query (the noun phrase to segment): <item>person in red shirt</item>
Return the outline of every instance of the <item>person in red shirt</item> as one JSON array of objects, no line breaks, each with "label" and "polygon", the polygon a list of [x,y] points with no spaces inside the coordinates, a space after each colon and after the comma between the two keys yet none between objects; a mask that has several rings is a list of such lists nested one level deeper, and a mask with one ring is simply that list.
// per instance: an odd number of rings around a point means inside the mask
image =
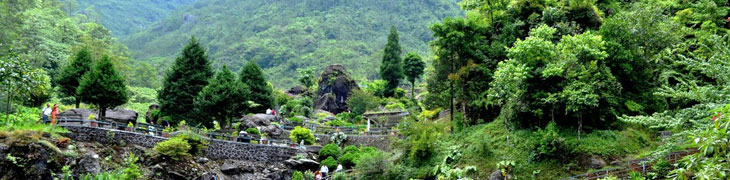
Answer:
[{"label": "person in red shirt", "polygon": [[52,108],[51,117],[52,120],[51,125],[57,124],[56,123],[56,121],[58,112],[58,108],[57,104],[54,104]]}]

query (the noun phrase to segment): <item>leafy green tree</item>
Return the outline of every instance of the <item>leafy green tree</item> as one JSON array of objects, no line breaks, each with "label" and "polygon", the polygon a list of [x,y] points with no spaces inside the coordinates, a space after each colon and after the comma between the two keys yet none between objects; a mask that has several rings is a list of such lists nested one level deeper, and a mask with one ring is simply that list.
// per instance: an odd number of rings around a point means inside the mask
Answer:
[{"label": "leafy green tree", "polygon": [[126,103],[129,99],[127,87],[125,80],[117,71],[108,56],[104,56],[97,62],[95,67],[89,72],[84,75],[81,80],[77,92],[80,96],[83,102],[96,105],[99,109],[100,119],[104,119],[106,110]]},{"label": "leafy green tree", "polygon": [[347,99],[346,103],[349,109],[356,115],[361,115],[365,113],[367,111],[375,108],[379,106],[379,101],[377,97],[376,97],[370,92],[360,90],[356,90],[352,92],[352,95]]},{"label": "leafy green tree", "polygon": [[260,106],[252,107],[250,108],[251,112],[257,113],[264,112],[267,108],[272,108],[274,104],[274,100],[272,92],[272,88],[267,84],[266,78],[261,68],[254,61],[250,61],[242,68],[240,77],[241,82],[250,87],[251,93],[250,100],[259,105]]},{"label": "leafy green tree", "polygon": [[58,83],[60,88],[60,91],[67,96],[74,96],[76,101],[76,108],[80,108],[79,107],[81,100],[77,93],[77,89],[79,86],[79,82],[81,78],[85,74],[91,70],[91,66],[93,62],[91,55],[88,48],[84,47],[78,51],[76,55],[70,63],[62,69],[58,79]]},{"label": "leafy green tree", "polygon": [[173,123],[182,120],[187,120],[196,119],[193,112],[194,106],[194,99],[204,87],[208,84],[208,80],[214,73],[210,66],[205,50],[201,46],[194,36],[191,38],[187,45],[183,48],[182,53],[175,61],[172,67],[167,72],[163,83],[163,87],[159,92],[158,98],[161,107],[161,111],[164,115],[172,117]]},{"label": "leafy green tree", "polygon": [[415,86],[415,81],[421,77],[423,75],[425,67],[425,64],[422,59],[419,55],[413,52],[409,53],[408,53],[404,59],[404,66],[403,66],[405,73],[404,73],[408,81],[411,82],[411,97],[415,99],[415,92],[414,94]]},{"label": "leafy green tree", "polygon": [[402,60],[401,59],[401,47],[399,41],[398,33],[395,27],[396,26],[392,26],[390,32],[388,36],[388,41],[384,48],[384,52],[380,68],[380,77],[388,82],[385,91],[385,96],[390,97],[394,96],[395,90],[399,85],[404,76]]},{"label": "leafy green tree", "polygon": [[298,81],[307,88],[311,88],[315,83],[317,77],[316,77],[315,73],[314,68],[308,68],[304,69],[299,69],[297,70],[298,74]]},{"label": "leafy green tree", "polygon": [[199,121],[192,121],[210,128],[214,127],[213,126],[212,120],[216,120],[226,126],[231,122],[232,118],[237,118],[246,113],[247,107],[248,96],[250,92],[249,88],[238,80],[235,75],[229,70],[227,66],[224,66],[222,71],[218,72],[216,76],[210,80],[209,84],[202,89],[194,101],[194,108],[199,117],[208,117],[199,119]]},{"label": "leafy green tree", "polygon": [[11,108],[13,104],[13,100],[19,100],[28,101],[27,96],[40,96],[46,93],[51,89],[50,80],[46,72],[41,69],[31,67],[27,59],[21,59],[11,51],[9,54],[0,55],[0,86],[5,94],[6,102],[5,109],[7,122],[10,118]]}]

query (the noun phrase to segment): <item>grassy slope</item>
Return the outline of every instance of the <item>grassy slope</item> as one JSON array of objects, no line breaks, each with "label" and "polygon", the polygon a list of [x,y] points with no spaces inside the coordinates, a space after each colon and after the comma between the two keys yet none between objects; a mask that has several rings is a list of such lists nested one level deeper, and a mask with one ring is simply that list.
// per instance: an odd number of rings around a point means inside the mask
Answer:
[{"label": "grassy slope", "polygon": [[344,64],[357,79],[378,77],[376,69],[379,65],[388,30],[392,24],[399,30],[404,53],[414,51],[424,56],[429,57],[427,42],[431,40],[430,25],[448,16],[459,16],[463,14],[457,4],[457,0],[431,0],[427,1],[393,0],[374,0],[352,1],[333,0],[289,1],[258,1],[215,0],[195,3],[188,9],[173,13],[168,17],[143,31],[122,40],[135,54],[135,59],[152,62],[152,64],[170,64],[190,36],[194,35],[207,47],[216,67],[228,66],[236,72],[247,60],[255,60],[266,70],[270,80],[278,87],[285,88],[295,83],[296,68],[315,67],[319,70],[330,64],[337,63]]},{"label": "grassy slope", "polygon": [[[516,130],[510,134],[510,143],[507,143],[505,130],[502,122],[492,122],[467,128],[462,131],[445,135],[439,143],[438,154],[433,160],[439,161],[445,157],[446,147],[455,146],[462,150],[463,157],[454,165],[458,167],[477,166],[480,177],[486,177],[495,170],[498,162],[505,160],[515,161],[516,167],[514,171],[516,177],[520,179],[530,179],[535,171],[539,170],[538,179],[554,179],[584,173],[591,170],[582,168],[578,164],[578,158],[572,158],[564,163],[557,160],[533,161],[529,159],[534,142],[538,139],[532,130]],[[564,138],[566,143],[578,154],[593,154],[602,156],[609,164],[612,160],[632,159],[644,152],[656,147],[657,143],[653,140],[652,133],[646,130],[640,130],[632,128],[627,128],[623,130],[606,130],[594,131],[584,135],[578,140],[577,133],[564,129],[559,132],[560,136]]]}]

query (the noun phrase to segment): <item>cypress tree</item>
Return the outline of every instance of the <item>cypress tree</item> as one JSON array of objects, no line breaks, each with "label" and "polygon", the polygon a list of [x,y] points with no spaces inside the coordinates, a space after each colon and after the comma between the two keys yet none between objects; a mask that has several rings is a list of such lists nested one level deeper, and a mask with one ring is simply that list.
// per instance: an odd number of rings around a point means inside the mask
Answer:
[{"label": "cypress tree", "polygon": [[250,93],[249,87],[239,81],[231,71],[226,67],[224,67],[221,72],[218,72],[215,77],[210,80],[209,84],[202,89],[194,101],[195,111],[202,115],[204,114],[211,119],[196,122],[207,127],[213,127],[212,120],[216,120],[224,126],[229,124],[232,118],[240,117],[242,115],[246,113],[248,97]]},{"label": "cypress tree", "polygon": [[254,61],[250,61],[242,68],[240,77],[242,82],[246,85],[250,87],[251,93],[250,100],[260,105],[250,108],[251,112],[259,113],[264,111],[269,108],[273,108],[274,100],[272,93],[272,88],[268,85],[262,70]]},{"label": "cypress tree", "polygon": [[199,93],[208,83],[208,79],[212,77],[214,73],[211,67],[205,51],[193,36],[187,45],[183,49],[181,55],[177,57],[171,69],[166,73],[162,88],[158,95],[158,99],[160,103],[162,113],[173,118],[172,123],[182,120],[193,120],[195,113],[193,112],[194,104],[193,106],[194,99]]},{"label": "cypress tree", "polygon": [[425,67],[425,63],[423,62],[421,57],[417,54],[412,52],[408,53],[404,59],[404,73],[407,79],[411,84],[411,97],[414,98],[415,96],[414,92],[415,86],[415,81],[423,75]]},{"label": "cypress tree", "polygon": [[91,70],[91,66],[93,62],[89,49],[85,47],[78,51],[76,55],[68,65],[63,68],[59,76],[58,82],[60,90],[63,94],[67,96],[71,96],[75,97],[76,103],[76,107],[78,109],[82,98],[77,94],[77,90],[80,84],[80,79],[85,74]]},{"label": "cypress tree", "polygon": [[384,49],[384,53],[382,61],[380,68],[380,75],[383,80],[388,81],[385,90],[385,96],[389,97],[394,95],[395,90],[398,86],[403,77],[403,66],[401,60],[401,47],[399,44],[399,39],[396,28],[393,25],[388,36],[388,41]]},{"label": "cypress tree", "polygon": [[99,109],[99,117],[103,120],[105,116],[105,111],[109,108],[113,108],[128,102],[127,86],[125,80],[117,71],[108,56],[105,55],[96,65],[91,71],[87,73],[81,78],[77,93],[85,103],[96,105]]}]

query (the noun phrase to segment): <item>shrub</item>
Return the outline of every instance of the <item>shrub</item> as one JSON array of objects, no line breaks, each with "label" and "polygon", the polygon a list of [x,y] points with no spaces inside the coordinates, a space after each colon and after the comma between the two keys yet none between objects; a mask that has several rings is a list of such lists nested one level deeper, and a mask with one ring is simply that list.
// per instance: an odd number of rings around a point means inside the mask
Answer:
[{"label": "shrub", "polygon": [[341,164],[346,167],[352,167],[356,165],[359,160],[359,153],[350,152],[345,154],[339,158]]},{"label": "shrub", "polygon": [[303,174],[304,180],[315,180],[315,176],[313,172],[308,170],[309,171],[307,171]]},{"label": "shrub", "polygon": [[423,110],[418,116],[418,120],[431,119],[436,118],[438,115],[442,110],[441,108],[436,108],[432,110]]},{"label": "shrub", "polygon": [[554,122],[550,122],[545,129],[540,129],[535,132],[533,136],[538,138],[536,142],[534,142],[533,148],[531,152],[531,160],[536,161],[536,160],[555,159],[566,156],[570,151],[566,144],[564,139],[558,134],[558,127]]},{"label": "shrub", "polygon": [[198,155],[202,154],[203,150],[208,148],[208,142],[200,135],[194,133],[186,132],[187,133],[182,133],[172,138],[184,139],[191,147],[189,151],[189,154],[194,155]]},{"label": "shrub", "polygon": [[290,121],[294,123],[300,123],[298,124],[304,123],[304,120],[298,117],[292,117],[288,119],[290,120]]},{"label": "shrub", "polygon": [[337,160],[336,160],[332,157],[328,157],[328,158],[322,161],[321,162],[322,165],[326,165],[329,169],[333,170],[337,167],[338,163]]},{"label": "shrub", "polygon": [[342,153],[344,154],[349,153],[360,153],[360,148],[359,150],[356,146],[352,145],[349,145],[344,148]]},{"label": "shrub", "polygon": [[342,172],[338,172],[334,174],[332,179],[335,180],[346,180],[347,178],[346,174]]},{"label": "shrub", "polygon": [[364,91],[357,90],[353,91],[351,96],[350,96],[346,102],[347,105],[352,111],[355,115],[361,115],[369,110],[376,108],[377,108],[380,100],[371,93],[369,93],[365,91]]},{"label": "shrub", "polygon": [[130,153],[128,157],[125,160],[125,167],[122,171],[121,179],[124,180],[133,180],[138,179],[142,176],[142,172],[136,164],[136,163],[138,159],[133,153]]},{"label": "shrub", "polygon": [[335,144],[330,143],[330,144],[325,145],[319,152],[319,159],[324,159],[328,157],[332,157],[336,158],[339,157],[340,152],[340,148]]},{"label": "shrub", "polygon": [[330,121],[325,123],[325,125],[330,126],[352,126],[353,124],[349,122],[342,120],[338,119],[334,119],[336,120]]},{"label": "shrub", "polygon": [[171,139],[158,143],[153,149],[157,152],[167,157],[169,157],[173,159],[174,160],[178,160],[185,157],[189,157],[192,155],[188,152],[191,150],[191,146],[186,140],[179,138],[171,138]]},{"label": "shrub", "polygon": [[303,140],[305,145],[309,145],[314,144],[315,140],[314,136],[309,129],[303,128],[300,126],[296,126],[291,132],[290,136],[290,140],[296,143],[302,142]]},{"label": "shrub", "polygon": [[246,128],[246,132],[249,134],[254,135],[259,135],[260,133],[258,129],[256,128],[249,128],[247,130]]},{"label": "shrub", "polygon": [[369,153],[362,155],[359,161],[354,168],[356,172],[362,172],[357,174],[359,176],[355,179],[385,179],[384,176],[388,167],[391,166],[391,163],[388,159],[385,154],[377,152],[371,154]]},{"label": "shrub", "polygon": [[338,132],[334,133],[330,136],[331,140],[332,141],[338,146],[342,146],[345,142],[347,139],[347,135],[345,133],[341,132]]},{"label": "shrub", "polygon": [[292,175],[291,180],[304,180],[303,174],[299,171],[295,170]]}]

